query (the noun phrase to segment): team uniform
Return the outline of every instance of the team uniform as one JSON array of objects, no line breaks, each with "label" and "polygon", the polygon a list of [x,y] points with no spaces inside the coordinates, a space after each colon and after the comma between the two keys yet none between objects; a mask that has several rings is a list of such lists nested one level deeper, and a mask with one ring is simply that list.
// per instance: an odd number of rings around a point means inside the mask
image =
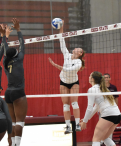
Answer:
[{"label": "team uniform", "polygon": [[67,88],[71,89],[71,87],[75,84],[79,84],[77,72],[79,71],[82,66],[82,61],[79,59],[74,59],[72,60],[71,58],[72,54],[70,53],[69,52],[66,47],[64,38],[61,38],[60,40],[60,44],[61,50],[63,54],[64,58],[64,61],[63,68],[60,74],[60,78],[61,82],[60,80],[60,85],[66,86]]},{"label": "team uniform", "polygon": [[[101,95],[95,95],[93,96],[88,96],[88,104],[86,112],[84,117],[83,122],[87,123],[89,119],[91,119],[96,112],[99,111],[101,115],[101,119],[102,118],[114,123],[115,124],[121,123],[120,122],[120,111],[116,103],[114,101],[114,105],[111,105],[106,97],[104,100],[104,97]],[[101,93],[100,88],[101,87],[97,84],[95,85],[88,90],[88,93]],[[93,108],[94,103],[95,105]]]},{"label": "team uniform", "polygon": [[[63,68],[61,71],[60,76],[60,85],[62,85],[68,88],[69,89],[71,89],[74,84],[78,84],[79,86],[79,82],[77,73],[80,69],[82,66],[82,61],[79,59],[73,59],[71,58],[73,54],[69,53],[69,52],[66,47],[64,38],[61,38],[60,41],[60,47],[64,57],[64,61]],[[72,131],[70,125],[70,118],[69,120],[65,120],[67,126],[66,129],[65,134],[71,133]],[[80,119],[81,118],[75,118],[76,125],[76,129],[74,130],[78,131],[81,131],[79,123]],[[65,112],[70,111],[70,105],[68,104],[64,104],[63,107],[63,111]],[[75,109],[79,109],[78,102],[72,102],[72,108]]]},{"label": "team uniform", "polygon": [[[8,108],[4,100],[0,97],[0,133],[2,133],[6,131],[7,129],[8,133],[9,135],[12,131],[12,122],[9,112]],[[2,72],[2,68],[0,65],[0,89],[2,89],[1,84],[1,78]]]},{"label": "team uniform", "polygon": [[2,45],[4,48],[4,56],[3,63],[5,72],[7,76],[8,82],[8,87],[5,93],[5,99],[7,103],[12,103],[17,99],[21,97],[24,97],[25,96],[24,87],[24,70],[23,66],[24,52],[25,47],[24,46],[24,41],[22,35],[22,33],[21,32],[17,32],[18,34],[18,36],[20,44],[19,51],[17,52],[19,52],[16,56],[12,58],[8,65],[7,70],[5,67],[6,52],[8,48],[8,45],[6,41],[6,37],[4,36],[2,40]]},{"label": "team uniform", "polygon": [[[0,133],[2,133],[6,131],[7,129],[8,133],[9,135],[12,131],[12,122],[9,112],[8,108],[4,100],[0,97]],[[2,72],[2,68],[0,65],[0,89],[3,89],[1,85],[1,80]]]},{"label": "team uniform", "polygon": [[9,135],[12,131],[12,122],[9,112],[7,105],[4,100],[0,97],[0,133],[2,133],[6,131],[7,129],[8,133]]}]

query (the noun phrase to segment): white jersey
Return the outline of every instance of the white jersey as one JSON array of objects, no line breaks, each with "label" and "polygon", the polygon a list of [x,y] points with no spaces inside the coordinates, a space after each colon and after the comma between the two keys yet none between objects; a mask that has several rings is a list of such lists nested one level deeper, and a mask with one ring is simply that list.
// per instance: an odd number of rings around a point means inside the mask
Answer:
[{"label": "white jersey", "polygon": [[73,83],[77,81],[78,81],[78,77],[77,73],[80,69],[82,65],[82,61],[79,59],[74,59],[72,60],[71,56],[73,55],[71,54],[70,54],[66,47],[64,38],[61,38],[60,41],[60,47],[64,57],[64,61],[63,68],[60,74],[60,78],[62,82],[69,84]]},{"label": "white jersey", "polygon": [[[120,115],[120,111],[116,103],[114,101],[114,105],[111,105],[107,98],[103,98],[105,97],[101,95],[96,95],[92,96],[88,96],[88,104],[84,119],[83,118],[83,122],[87,123],[89,119],[91,119],[96,112],[99,111],[101,115],[101,117],[112,116]],[[94,87],[89,88],[88,93],[101,93],[100,86],[97,84],[93,86]],[[94,103],[95,105],[93,108]]]}]

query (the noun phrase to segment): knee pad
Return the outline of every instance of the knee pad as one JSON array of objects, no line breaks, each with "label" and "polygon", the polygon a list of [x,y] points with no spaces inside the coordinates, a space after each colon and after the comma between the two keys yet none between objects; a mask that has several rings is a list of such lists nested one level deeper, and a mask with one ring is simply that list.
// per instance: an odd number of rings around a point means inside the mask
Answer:
[{"label": "knee pad", "polygon": [[113,139],[108,138],[104,140],[104,144],[107,146],[114,146],[116,144],[111,140]]},{"label": "knee pad", "polygon": [[24,123],[26,122],[16,122],[16,125],[18,125],[22,127],[24,127]]},{"label": "knee pad", "polygon": [[79,107],[77,102],[72,102],[72,105],[73,109],[78,109]]},{"label": "knee pad", "polygon": [[66,111],[70,111],[70,105],[66,104],[64,104],[63,107],[63,111],[66,112]]},{"label": "knee pad", "polygon": [[12,122],[12,126],[15,126],[17,124],[14,122]]}]

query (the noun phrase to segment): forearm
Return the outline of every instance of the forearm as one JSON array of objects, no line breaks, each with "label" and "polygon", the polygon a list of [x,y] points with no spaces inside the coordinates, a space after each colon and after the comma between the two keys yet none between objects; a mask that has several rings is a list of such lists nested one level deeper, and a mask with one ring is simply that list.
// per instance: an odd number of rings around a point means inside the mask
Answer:
[{"label": "forearm", "polygon": [[59,33],[63,33],[63,26],[62,26],[59,31]]},{"label": "forearm", "polygon": [[[95,97],[93,96],[88,96],[88,104],[85,115],[83,121],[83,122],[87,123],[91,116],[92,114],[93,116],[92,111],[93,113],[93,108]],[[88,93],[90,93],[90,90],[88,90]]]},{"label": "forearm", "polygon": [[63,67],[57,64],[54,64],[54,65],[57,69],[62,70],[63,68]]},{"label": "forearm", "polygon": [[89,118],[89,121],[91,119],[98,110],[97,106],[96,104],[93,108],[92,112]]},{"label": "forearm", "polygon": [[24,42],[24,41],[21,31],[17,31],[18,37],[20,43],[19,52],[23,52],[24,54],[24,47],[25,49]]},{"label": "forearm", "polygon": [[8,49],[8,45],[6,40],[6,36],[4,35],[2,39],[2,43],[4,44],[3,48],[4,46],[4,54],[6,57],[6,52]]},{"label": "forearm", "polygon": [[90,115],[92,115],[92,111],[91,111],[87,109],[83,120],[84,123],[87,123],[90,118]]}]

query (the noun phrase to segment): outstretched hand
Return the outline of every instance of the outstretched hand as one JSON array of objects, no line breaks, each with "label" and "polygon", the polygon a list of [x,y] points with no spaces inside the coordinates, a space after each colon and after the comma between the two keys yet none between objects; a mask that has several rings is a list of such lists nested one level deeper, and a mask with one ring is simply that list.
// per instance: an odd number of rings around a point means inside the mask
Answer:
[{"label": "outstretched hand", "polygon": [[20,31],[20,27],[19,20],[17,18],[13,18],[12,21],[14,25],[11,26],[18,31]]},{"label": "outstretched hand", "polygon": [[5,35],[6,29],[5,31],[5,26],[2,24],[0,24],[0,33],[4,35]]},{"label": "outstretched hand", "polygon": [[6,37],[8,38],[10,34],[13,30],[11,30],[11,27],[6,25]]},{"label": "outstretched hand", "polygon": [[86,123],[84,122],[82,122],[80,123],[81,129],[82,130],[86,129]]},{"label": "outstretched hand", "polygon": [[62,20],[63,24],[59,31],[59,33],[63,33],[64,21],[65,20]]}]

